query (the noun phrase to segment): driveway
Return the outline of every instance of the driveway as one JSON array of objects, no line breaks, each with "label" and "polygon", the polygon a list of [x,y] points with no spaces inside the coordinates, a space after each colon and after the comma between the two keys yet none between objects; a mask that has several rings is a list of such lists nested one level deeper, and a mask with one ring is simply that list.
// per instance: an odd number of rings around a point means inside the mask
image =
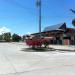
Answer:
[{"label": "driveway", "polygon": [[[57,51],[40,52],[27,52],[27,47],[24,43],[0,43],[0,75],[75,75],[75,52],[71,52]],[[24,51],[25,49],[26,51]]]}]

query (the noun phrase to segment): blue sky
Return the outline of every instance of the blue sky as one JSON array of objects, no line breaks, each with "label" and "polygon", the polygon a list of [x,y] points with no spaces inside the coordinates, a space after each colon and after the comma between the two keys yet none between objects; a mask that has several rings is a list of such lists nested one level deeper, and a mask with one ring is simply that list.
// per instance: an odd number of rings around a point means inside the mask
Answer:
[{"label": "blue sky", "polygon": [[[23,34],[27,34],[28,32],[33,33],[38,32],[38,9],[36,7],[36,3],[35,5],[36,0],[0,0],[0,27],[6,27],[10,29],[12,33],[15,33],[23,35]],[[73,8],[74,10],[75,8],[75,0],[42,0],[42,30],[47,26],[53,25],[61,23],[66,22],[68,27],[73,27],[71,23],[71,20],[75,18],[75,14],[72,13],[69,9]]]}]

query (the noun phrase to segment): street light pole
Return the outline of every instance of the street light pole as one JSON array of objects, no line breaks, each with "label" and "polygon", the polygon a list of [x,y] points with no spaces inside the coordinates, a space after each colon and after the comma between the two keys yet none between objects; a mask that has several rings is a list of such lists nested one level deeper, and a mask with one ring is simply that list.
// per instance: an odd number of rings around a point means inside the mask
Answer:
[{"label": "street light pole", "polygon": [[41,0],[37,0],[37,6],[39,10],[39,32],[41,36]]}]

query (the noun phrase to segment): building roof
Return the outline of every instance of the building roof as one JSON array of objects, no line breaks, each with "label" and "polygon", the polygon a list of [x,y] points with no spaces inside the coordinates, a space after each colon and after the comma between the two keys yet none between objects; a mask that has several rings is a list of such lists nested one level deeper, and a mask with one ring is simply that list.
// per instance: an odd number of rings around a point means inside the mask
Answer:
[{"label": "building roof", "polygon": [[68,36],[75,36],[75,28],[67,28],[65,33],[67,37]]},{"label": "building roof", "polygon": [[70,31],[75,31],[75,28],[68,28],[65,30]]},{"label": "building roof", "polygon": [[49,26],[44,29],[44,32],[57,30],[61,30],[66,29],[66,23],[60,23],[60,24]]}]

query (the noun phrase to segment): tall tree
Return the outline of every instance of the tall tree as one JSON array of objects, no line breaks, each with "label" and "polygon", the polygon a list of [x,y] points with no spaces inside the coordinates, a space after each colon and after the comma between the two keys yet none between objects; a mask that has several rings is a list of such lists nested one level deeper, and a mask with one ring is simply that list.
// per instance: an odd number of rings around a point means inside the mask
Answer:
[{"label": "tall tree", "polygon": [[75,19],[74,20],[73,18],[72,23],[75,28]]},{"label": "tall tree", "polygon": [[3,38],[1,34],[0,36],[0,40],[3,40]]},{"label": "tall tree", "polygon": [[13,34],[12,37],[12,41],[15,42],[19,42],[21,40],[21,36],[17,35],[18,34]]},{"label": "tall tree", "polygon": [[3,35],[3,39],[8,42],[12,41],[11,40],[11,33],[9,31],[8,33],[4,33]]}]

